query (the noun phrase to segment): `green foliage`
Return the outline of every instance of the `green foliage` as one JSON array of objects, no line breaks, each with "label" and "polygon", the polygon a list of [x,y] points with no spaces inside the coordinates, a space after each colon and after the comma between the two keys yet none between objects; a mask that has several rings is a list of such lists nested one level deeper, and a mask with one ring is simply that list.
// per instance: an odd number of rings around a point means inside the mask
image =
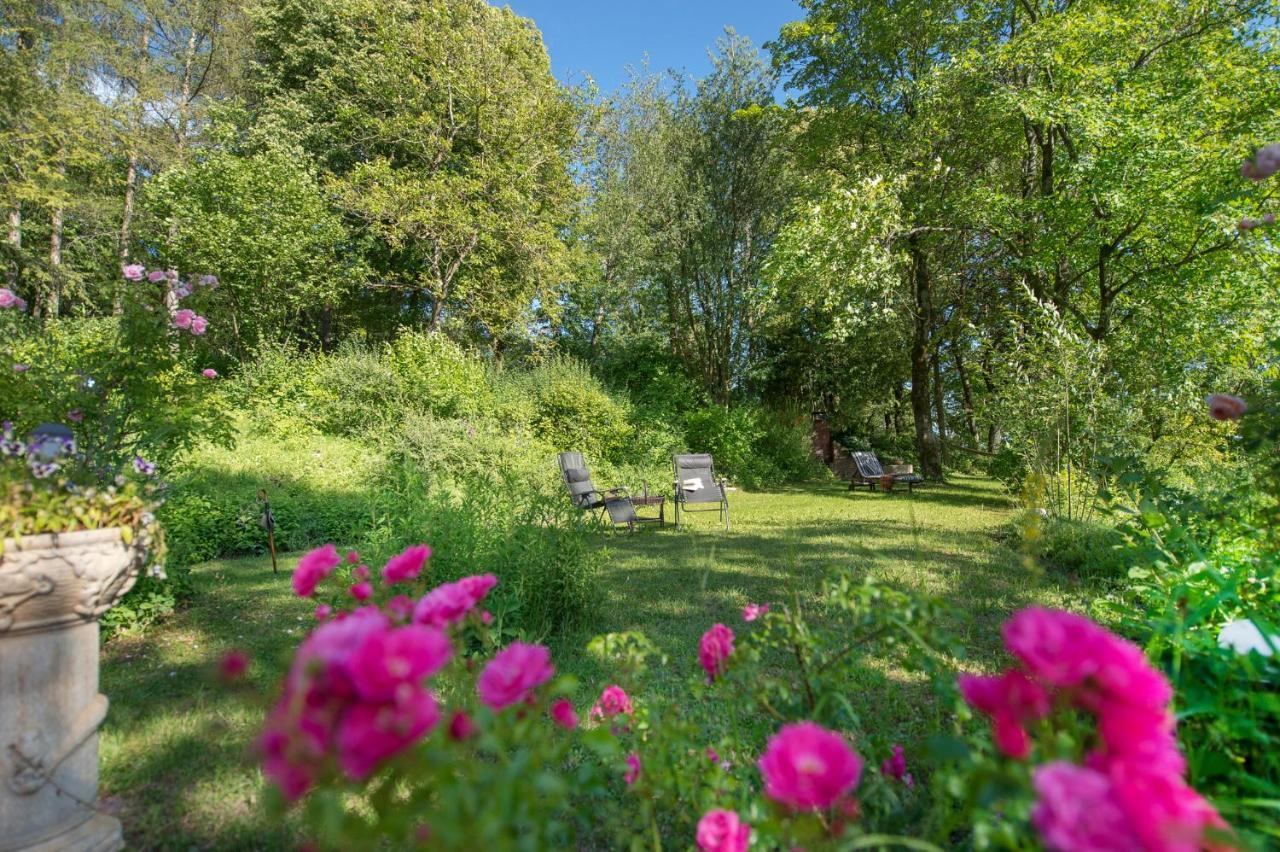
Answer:
[{"label": "green foliage", "polygon": [[686,419],[686,444],[698,452],[708,452],[714,456],[718,470],[749,489],[816,478],[824,471],[810,452],[810,419],[797,411],[775,411],[756,404],[741,403],[728,408],[713,405],[691,412]]},{"label": "green foliage", "polygon": [[1097,581],[1118,581],[1126,576],[1132,560],[1136,555],[1126,544],[1125,537],[1111,524],[1103,520],[1084,520],[1061,518],[1046,518],[1039,525],[1038,533],[1028,551],[1051,571],[1074,577]]}]

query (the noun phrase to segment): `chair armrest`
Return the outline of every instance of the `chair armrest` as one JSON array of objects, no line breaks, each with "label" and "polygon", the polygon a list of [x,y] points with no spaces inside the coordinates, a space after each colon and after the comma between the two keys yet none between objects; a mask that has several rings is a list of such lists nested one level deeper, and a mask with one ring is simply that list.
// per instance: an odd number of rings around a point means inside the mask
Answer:
[{"label": "chair armrest", "polygon": [[605,489],[602,495],[602,499],[606,495],[616,495],[620,494],[630,500],[630,491],[625,487],[620,486],[607,489]]}]

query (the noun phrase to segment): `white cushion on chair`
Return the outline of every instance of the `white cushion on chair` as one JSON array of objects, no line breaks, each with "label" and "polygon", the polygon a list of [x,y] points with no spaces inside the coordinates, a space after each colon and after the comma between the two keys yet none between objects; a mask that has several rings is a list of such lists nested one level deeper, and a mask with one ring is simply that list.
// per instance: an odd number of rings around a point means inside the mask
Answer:
[{"label": "white cushion on chair", "polygon": [[701,478],[690,478],[683,481],[683,490],[688,491],[696,491],[703,488],[703,483]]}]

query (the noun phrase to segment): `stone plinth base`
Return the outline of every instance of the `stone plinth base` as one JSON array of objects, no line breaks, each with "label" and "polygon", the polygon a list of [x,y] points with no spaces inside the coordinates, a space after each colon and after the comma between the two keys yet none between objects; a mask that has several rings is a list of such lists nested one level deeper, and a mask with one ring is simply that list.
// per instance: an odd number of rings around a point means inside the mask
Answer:
[{"label": "stone plinth base", "polygon": [[118,820],[105,814],[99,813],[72,830],[33,846],[24,847],[17,852],[117,852],[123,848],[122,827]]}]

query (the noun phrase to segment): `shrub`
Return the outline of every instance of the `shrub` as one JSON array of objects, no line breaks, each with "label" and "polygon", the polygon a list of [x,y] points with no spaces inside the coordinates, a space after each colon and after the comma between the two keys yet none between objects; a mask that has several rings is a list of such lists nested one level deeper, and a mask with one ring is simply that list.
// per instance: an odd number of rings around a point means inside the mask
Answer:
[{"label": "shrub", "polygon": [[403,399],[416,410],[426,412],[438,418],[474,418],[492,408],[490,378],[484,364],[476,358],[465,353],[456,343],[439,333],[429,334],[403,330],[387,348],[384,358],[386,366],[395,376]]},{"label": "shrub", "polygon": [[1074,575],[1082,578],[1115,580],[1123,577],[1128,569],[1130,558],[1134,555],[1125,538],[1113,525],[1100,521],[1071,520],[1063,518],[1046,518],[1041,521],[1040,532],[1030,552],[1052,571]]},{"label": "shrub", "polygon": [[774,411],[749,402],[726,408],[713,405],[693,411],[686,419],[686,444],[692,451],[712,453],[720,471],[747,488],[755,488],[812,478],[822,475],[823,468],[812,455],[808,419],[793,411]]}]

